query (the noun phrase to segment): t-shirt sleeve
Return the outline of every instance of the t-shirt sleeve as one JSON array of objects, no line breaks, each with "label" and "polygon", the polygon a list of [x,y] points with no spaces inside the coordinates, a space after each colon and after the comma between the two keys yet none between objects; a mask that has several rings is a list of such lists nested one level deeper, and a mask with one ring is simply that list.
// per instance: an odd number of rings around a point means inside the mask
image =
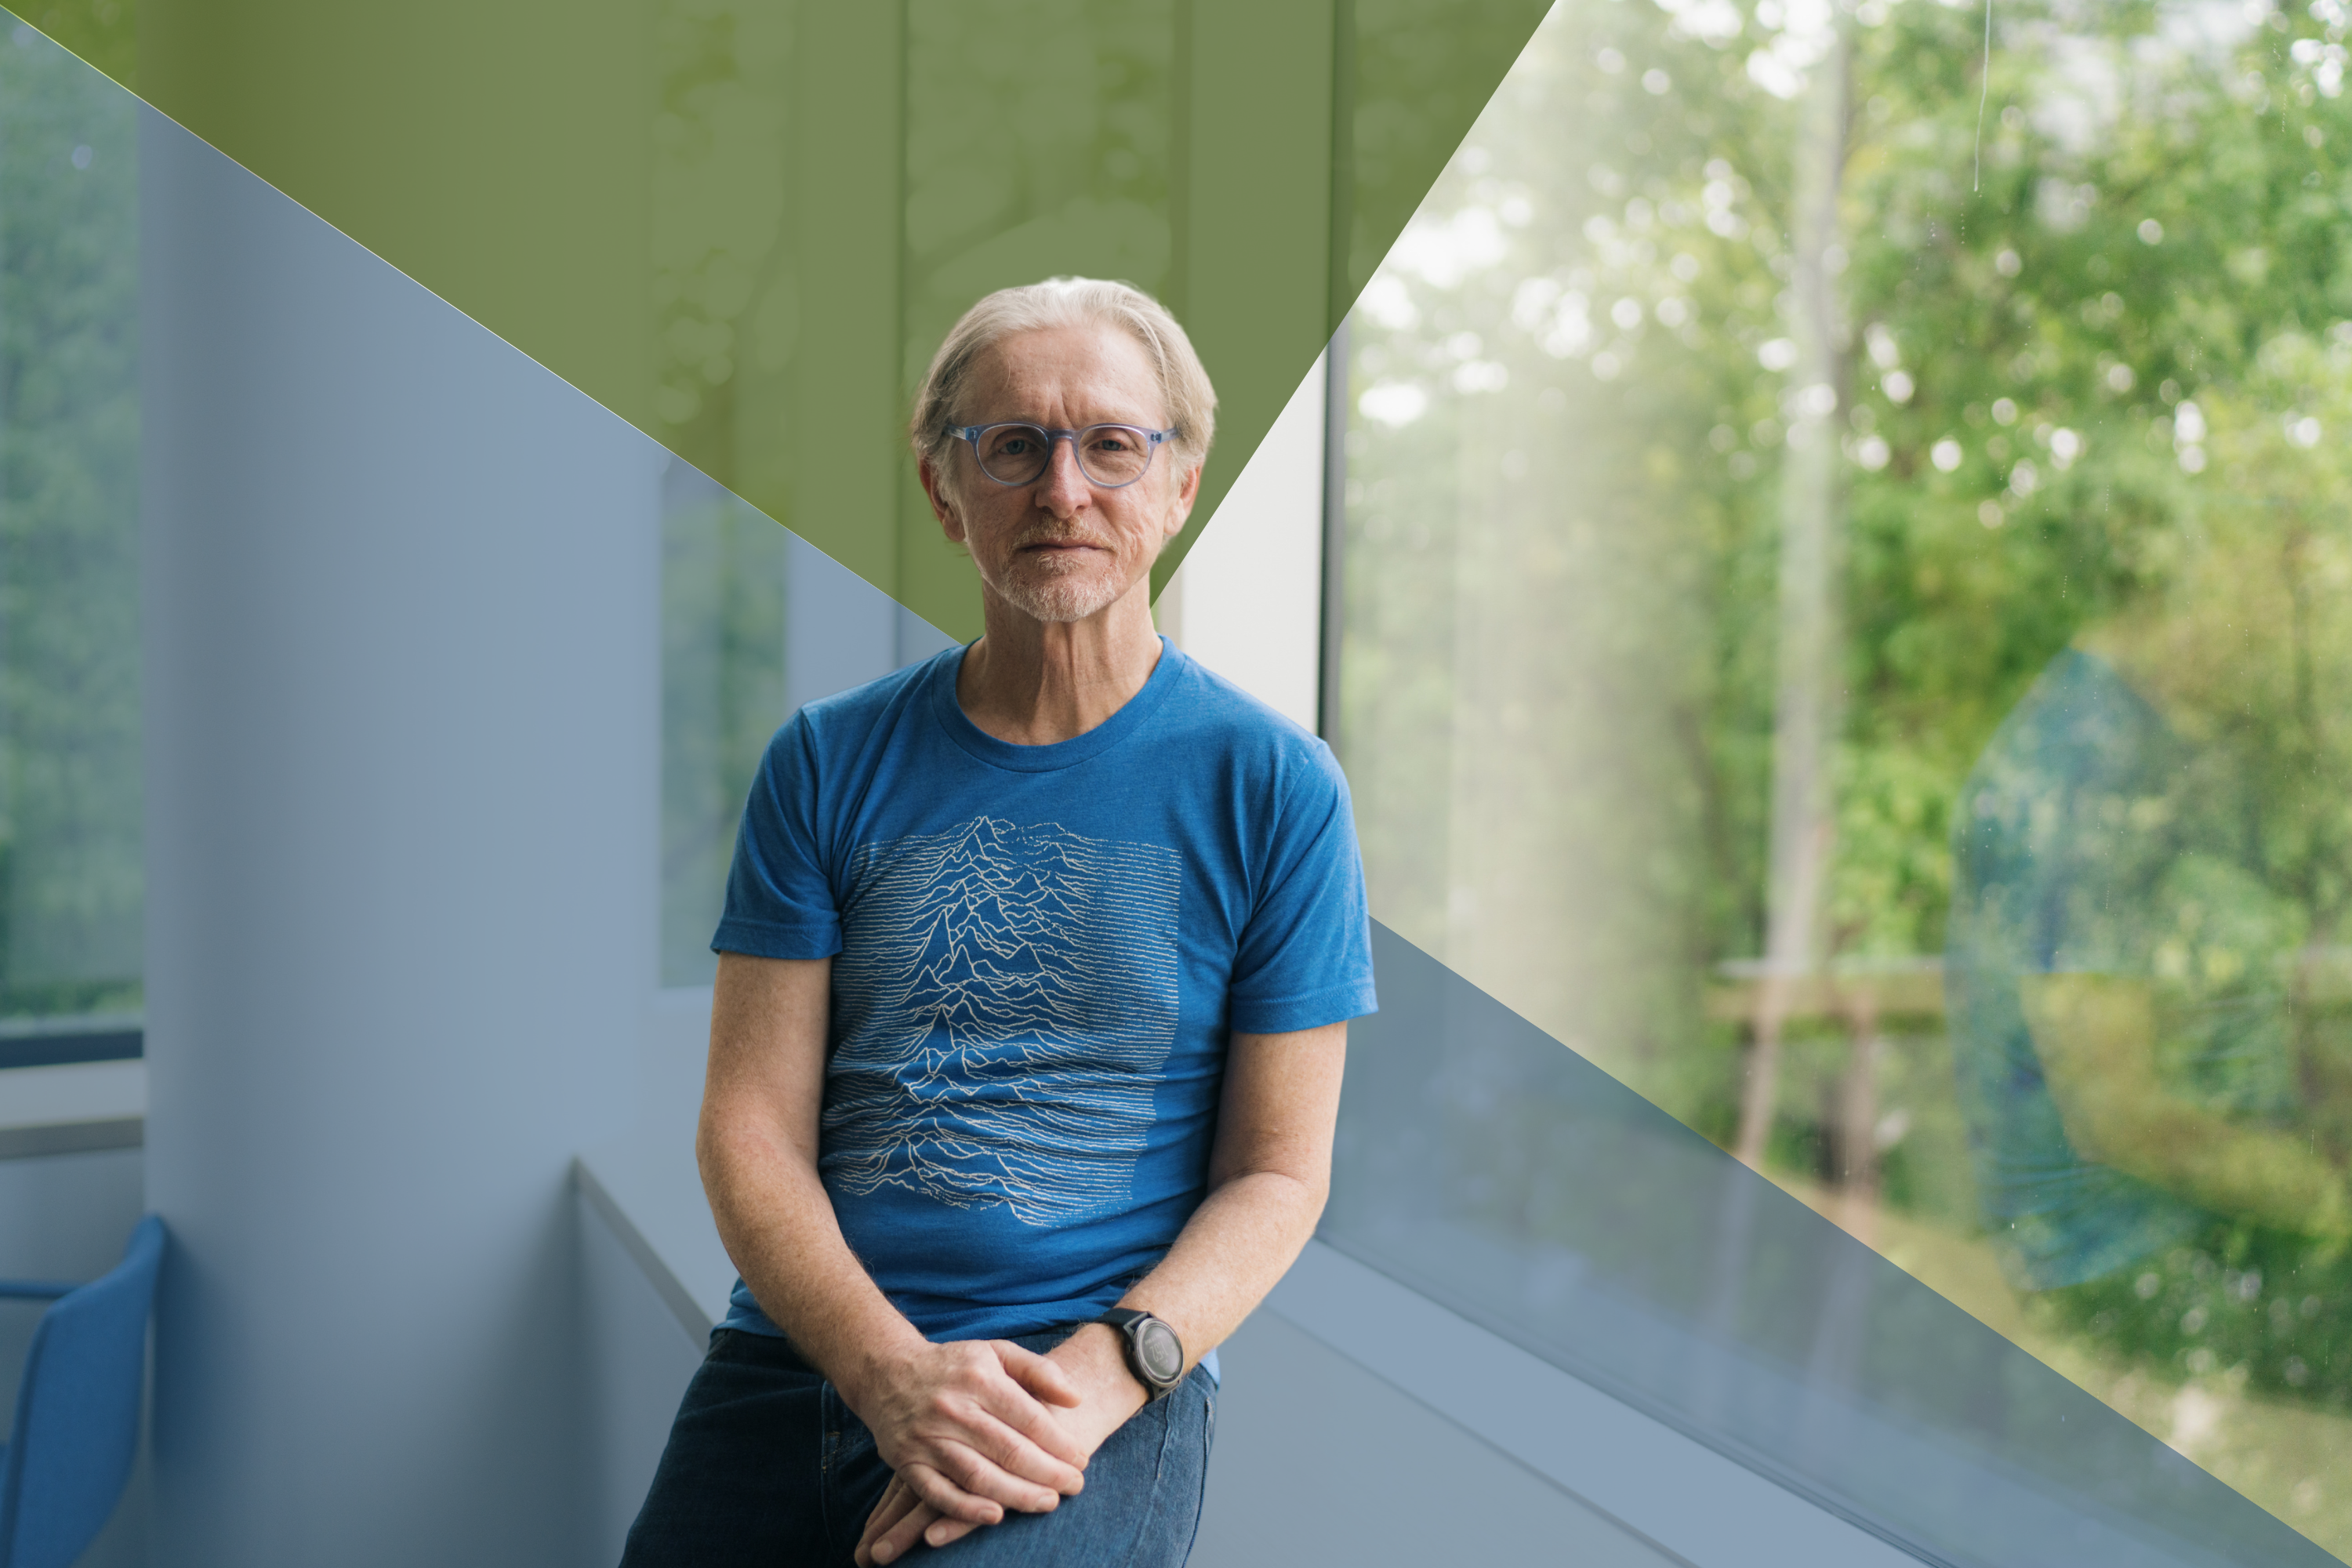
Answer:
[{"label": "t-shirt sleeve", "polygon": [[1318,744],[1314,766],[1304,772],[1277,810],[1263,887],[1238,945],[1229,994],[1228,1027],[1244,1033],[1277,1033],[1312,1028],[1371,1014],[1376,1010],[1368,903],[1346,782],[1328,749]]},{"label": "t-shirt sleeve", "polygon": [[724,914],[712,941],[712,950],[779,959],[815,959],[832,956],[842,950],[839,916],[817,829],[818,800],[814,737],[804,712],[786,723],[770,742],[751,787],[740,825],[727,888]]}]

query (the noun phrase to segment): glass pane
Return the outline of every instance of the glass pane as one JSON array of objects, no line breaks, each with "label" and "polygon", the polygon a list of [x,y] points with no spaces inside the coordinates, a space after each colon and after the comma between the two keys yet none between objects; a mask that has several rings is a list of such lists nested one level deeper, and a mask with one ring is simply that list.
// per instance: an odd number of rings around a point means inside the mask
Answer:
[{"label": "glass pane", "polygon": [[885,594],[685,463],[673,461],[664,475],[661,984],[671,986],[709,985],[717,967],[709,945],[720,916],[738,825],[761,758],[775,730],[798,708],[942,651],[952,640],[896,604]]},{"label": "glass pane", "polygon": [[758,763],[772,734],[787,715],[785,620],[788,536],[784,530],[683,463],[671,463],[665,480],[663,610],[663,869],[662,984],[672,986],[709,984],[717,961],[709,945],[719,921],[738,822]]},{"label": "glass pane", "polygon": [[[2096,1498],[2095,1465],[2040,1445],[2065,1402],[2019,1392],[2051,1369],[2333,1553],[2352,1553],[2352,221],[2345,217],[2344,13],[2334,1],[1996,14],[1980,117],[1985,13],[1916,0],[1832,7],[1692,0],[1556,10],[1365,291],[1352,317],[1341,743],[1381,921],[2028,1353],[2018,1373],[1948,1330],[1896,1333],[1901,1290],[1881,1282],[1723,1316],[1703,1277],[1662,1283],[1671,1237],[1612,1258],[1588,1200],[1533,1199],[1474,1152],[1446,1214],[1473,1233],[1550,1247],[1812,1388],[1847,1389]],[[2220,1503],[2179,1514],[2128,1486],[2126,1512],[2233,1559],[2256,1549]],[[1876,1349],[1843,1371],[1791,1334],[1869,1301]],[[1749,1211],[1740,1235],[1804,1279],[1803,1228]],[[1549,1090],[1566,1126],[1590,1114],[1591,1087]]]},{"label": "glass pane", "polygon": [[1122,279],[1156,294],[1168,284],[1175,19],[1171,0],[1087,0],[982,9],[942,0],[913,0],[908,10],[905,385],[916,386],[945,332],[973,301],[994,289],[1068,274]]},{"label": "glass pane", "polygon": [[659,102],[653,117],[650,227],[656,386],[652,409],[661,440],[688,463],[747,493],[778,494],[790,471],[787,374],[799,323],[789,208],[794,126],[790,113],[793,29],[790,8],[721,0],[657,0],[652,7]]},{"label": "glass pane", "polygon": [[134,102],[129,94],[20,23],[0,47],[0,1013],[22,1019],[136,1012],[141,999],[142,894],[140,751],[138,278]]}]

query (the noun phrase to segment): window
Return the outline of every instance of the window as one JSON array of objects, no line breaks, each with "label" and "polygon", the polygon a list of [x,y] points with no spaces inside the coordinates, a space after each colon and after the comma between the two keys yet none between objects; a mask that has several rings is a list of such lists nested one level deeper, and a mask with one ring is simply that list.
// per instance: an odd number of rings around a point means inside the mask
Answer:
[{"label": "window", "polygon": [[662,983],[669,987],[709,984],[717,968],[709,942],[718,921],[737,825],[750,784],[771,734],[786,715],[784,620],[790,538],[782,529],[681,462],[672,461],[665,476],[663,532]]},{"label": "window", "polygon": [[682,461],[673,460],[664,481],[661,977],[665,987],[709,985],[716,974],[716,958],[708,946],[719,919],[739,820],[761,758],[774,731],[799,706],[875,679],[944,649],[950,640],[849,571]]},{"label": "window", "polygon": [[137,302],[138,277],[134,107],[129,95],[21,23],[0,44],[0,1021],[18,1037],[79,1026],[68,1020],[135,1014],[141,1004],[142,888],[141,826]]},{"label": "window", "polygon": [[[1351,782],[1379,919],[2316,1542],[2352,1556],[2352,1490],[2336,1464],[2352,1424],[2352,222],[2347,213],[2346,12],[2335,2],[1992,13],[1963,5],[1868,0],[1848,12],[1786,0],[1622,0],[1553,13],[1362,295],[1351,318],[1339,745]],[[1537,1236],[1547,1222],[1525,1209],[1479,1221]]]}]

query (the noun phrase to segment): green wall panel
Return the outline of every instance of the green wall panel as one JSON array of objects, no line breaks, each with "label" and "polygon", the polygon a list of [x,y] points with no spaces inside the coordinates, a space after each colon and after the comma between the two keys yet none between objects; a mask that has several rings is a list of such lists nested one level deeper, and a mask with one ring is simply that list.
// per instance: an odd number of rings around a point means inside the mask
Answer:
[{"label": "green wall panel", "polygon": [[286,0],[72,0],[27,18],[279,188],[934,623],[961,637],[980,629],[970,563],[937,533],[903,450],[903,415],[929,351],[962,308],[989,289],[1062,272],[1119,276],[1164,296],[1193,333],[1222,396],[1221,434],[1192,528],[1160,568],[1165,581],[1545,11],[1528,0],[1311,0],[1274,7],[1227,0],[916,0],[828,6],[791,0],[424,0],[396,7]]},{"label": "green wall panel", "polygon": [[[1166,298],[1171,267],[1179,0],[1038,0],[976,5],[959,0],[910,0],[908,42],[907,281],[900,353],[902,384],[910,395],[939,342],[972,300],[994,289],[1061,274],[1115,277]],[[898,467],[902,555],[901,599],[949,631],[970,637],[980,630],[975,583],[964,556],[941,537],[908,463]]]},{"label": "green wall panel", "polygon": [[[720,464],[710,472],[861,574],[919,610],[937,595],[908,595],[904,568],[908,541],[897,524],[897,475],[905,466],[899,353],[903,247],[904,16],[897,5],[817,6],[802,9],[791,162],[798,175],[792,200],[795,342],[774,356],[789,363],[794,389],[786,429],[749,418],[738,435],[748,451],[777,442],[764,456],[782,458],[782,470],[767,482],[748,481],[742,462]],[[723,208],[729,194],[714,185],[709,199]]]},{"label": "green wall panel", "polygon": [[277,0],[150,0],[138,16],[136,86],[142,97],[632,422],[645,424],[651,410],[648,215],[654,79],[646,69],[654,16],[643,0],[417,0],[397,6]]},{"label": "green wall panel", "polygon": [[1340,117],[1347,129],[1339,148],[1342,243],[1335,253],[1334,328],[1420,205],[1550,7],[1549,0],[1352,0],[1340,39],[1346,64]]}]

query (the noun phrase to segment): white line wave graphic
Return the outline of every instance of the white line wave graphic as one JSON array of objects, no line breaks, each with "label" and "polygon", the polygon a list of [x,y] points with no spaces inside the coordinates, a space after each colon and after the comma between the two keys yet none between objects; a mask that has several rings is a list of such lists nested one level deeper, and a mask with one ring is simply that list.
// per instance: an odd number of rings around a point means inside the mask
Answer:
[{"label": "white line wave graphic", "polygon": [[864,845],[853,858],[844,915],[844,949],[834,963],[835,1046],[828,1065],[823,1168],[828,1183],[855,1194],[898,1184],[959,1208],[1003,1205],[1025,1225],[1065,1224],[1116,1212],[1127,1197],[1152,1117],[1156,1075],[1172,1046],[1178,1006],[1177,911],[1181,866],[1174,851],[1156,846],[1087,838],[1050,824],[1025,826],[982,816],[948,832]]}]

